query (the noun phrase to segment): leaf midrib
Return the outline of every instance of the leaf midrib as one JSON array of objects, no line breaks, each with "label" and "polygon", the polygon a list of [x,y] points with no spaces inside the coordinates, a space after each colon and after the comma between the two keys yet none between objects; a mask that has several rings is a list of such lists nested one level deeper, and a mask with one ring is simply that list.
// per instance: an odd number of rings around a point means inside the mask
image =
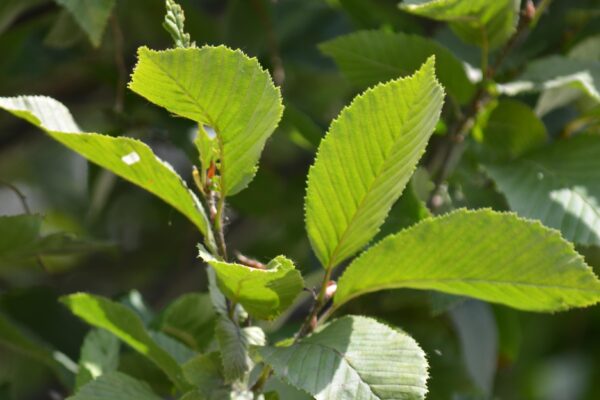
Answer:
[{"label": "leaf midrib", "polygon": [[[373,189],[379,182],[379,179],[389,167],[388,162],[398,142],[398,140],[403,134],[392,138],[393,142],[392,146],[389,146],[389,151],[384,152],[385,158],[378,170],[373,176],[373,178],[366,190],[352,217],[346,226],[344,231],[330,256],[329,260],[325,269],[329,271],[340,263],[335,261],[339,251],[343,248],[343,244],[347,236],[355,222],[362,209],[365,203]],[[404,127],[413,121],[414,114],[407,113],[409,116],[405,122]],[[423,96],[422,98],[417,100],[418,104],[428,96]],[[414,147],[408,154],[412,155],[415,151]],[[416,135],[412,140],[418,139],[418,135]],[[416,106],[413,108],[417,109],[420,108]]]}]

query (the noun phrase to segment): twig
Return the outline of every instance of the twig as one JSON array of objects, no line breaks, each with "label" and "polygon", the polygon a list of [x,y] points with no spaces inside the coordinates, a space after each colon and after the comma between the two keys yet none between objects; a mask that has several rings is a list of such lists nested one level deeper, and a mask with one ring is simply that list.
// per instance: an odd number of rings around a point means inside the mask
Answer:
[{"label": "twig", "polygon": [[428,208],[433,211],[437,210],[441,204],[440,193],[443,184],[450,174],[452,167],[452,162],[457,151],[472,127],[474,120],[479,112],[491,98],[485,87],[489,80],[493,80],[497,72],[510,53],[525,37],[535,25],[540,16],[548,6],[551,0],[542,0],[537,10],[531,0],[527,0],[525,8],[521,13],[521,17],[514,34],[509,39],[499,52],[492,65],[488,66],[486,45],[482,51],[482,80],[477,91],[467,109],[459,118],[449,131],[445,145],[440,147],[438,153],[442,159],[438,172],[433,178],[434,188],[430,194],[427,203]]},{"label": "twig", "polygon": [[25,194],[19,189],[14,185],[8,182],[1,180],[0,181],[0,185],[3,185],[10,189],[18,198],[26,214],[31,215],[32,213],[27,201]]}]

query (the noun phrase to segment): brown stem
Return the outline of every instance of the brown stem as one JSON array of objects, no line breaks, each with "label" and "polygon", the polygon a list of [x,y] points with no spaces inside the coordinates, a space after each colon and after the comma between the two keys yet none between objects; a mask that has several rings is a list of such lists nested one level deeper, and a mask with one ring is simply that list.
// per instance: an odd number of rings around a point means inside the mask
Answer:
[{"label": "brown stem", "polygon": [[302,325],[298,331],[295,337],[296,342],[302,338],[313,332],[316,327],[317,323],[317,319],[319,314],[327,302],[326,295],[327,285],[331,278],[331,275],[333,270],[333,266],[329,265],[326,269],[326,273],[323,279],[319,292],[310,312],[304,321]]},{"label": "brown stem", "polygon": [[458,145],[462,143],[469,132],[479,112],[491,98],[485,87],[488,81],[493,80],[497,72],[508,56],[524,39],[533,27],[541,14],[548,6],[551,0],[542,0],[537,10],[531,0],[527,0],[526,6],[522,11],[516,30],[499,52],[492,65],[487,66],[487,58],[485,48],[482,63],[482,81],[469,106],[452,127],[448,133],[446,143],[438,149],[438,158],[443,159],[433,179],[434,187],[426,203],[430,210],[436,211],[441,204],[440,194],[442,186],[451,172],[454,158],[456,153],[460,147]]}]

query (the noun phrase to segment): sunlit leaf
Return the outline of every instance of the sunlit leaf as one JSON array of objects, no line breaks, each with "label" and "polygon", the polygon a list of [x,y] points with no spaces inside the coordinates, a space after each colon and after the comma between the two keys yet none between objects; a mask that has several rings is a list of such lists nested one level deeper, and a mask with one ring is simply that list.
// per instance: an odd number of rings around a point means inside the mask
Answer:
[{"label": "sunlit leaf", "polygon": [[379,229],[393,203],[399,198],[423,153],[439,117],[444,94],[434,75],[434,61],[431,57],[414,75],[381,84],[356,97],[331,125],[328,133],[321,143],[315,162],[309,172],[306,202],[306,226],[313,249],[324,267],[331,268],[354,254],[370,241]]},{"label": "sunlit leaf", "polygon": [[538,311],[555,311],[592,305],[600,301],[600,281],[570,243],[564,240],[557,231],[546,228],[538,222],[520,219],[516,215],[485,210],[473,211],[459,210],[443,216],[428,219],[395,235],[390,236],[373,246],[352,262],[339,280],[334,302],[336,308],[362,294],[385,289],[400,288],[427,289],[471,297],[507,305],[521,310]]},{"label": "sunlit leaf", "polygon": [[221,192],[226,195],[232,195],[245,188],[255,175],[258,161],[265,143],[276,127],[282,115],[283,107],[279,90],[274,85],[269,75],[254,58],[250,58],[240,51],[235,51],[223,46],[215,47],[206,47],[156,51],[143,47],[138,50],[138,62],[129,85],[130,89],[172,113],[210,127],[215,131],[219,142],[220,156],[219,167]]}]

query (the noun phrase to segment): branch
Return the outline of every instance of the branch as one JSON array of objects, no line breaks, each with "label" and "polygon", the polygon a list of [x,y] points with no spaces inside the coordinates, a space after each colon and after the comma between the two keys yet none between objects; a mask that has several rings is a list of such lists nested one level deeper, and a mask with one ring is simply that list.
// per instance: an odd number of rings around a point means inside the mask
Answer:
[{"label": "branch", "polygon": [[448,177],[452,169],[452,161],[459,147],[471,129],[475,119],[479,112],[492,97],[486,90],[487,83],[495,78],[497,72],[510,54],[525,38],[536,24],[542,14],[550,4],[551,0],[542,0],[536,10],[532,0],[527,0],[526,6],[522,11],[516,30],[499,52],[492,65],[487,66],[487,49],[483,49],[482,68],[482,80],[477,91],[467,109],[459,118],[448,132],[446,144],[439,148],[438,156],[442,158],[441,165],[433,179],[434,187],[427,201],[427,205],[430,210],[435,211],[442,205],[441,192],[441,187]]}]

